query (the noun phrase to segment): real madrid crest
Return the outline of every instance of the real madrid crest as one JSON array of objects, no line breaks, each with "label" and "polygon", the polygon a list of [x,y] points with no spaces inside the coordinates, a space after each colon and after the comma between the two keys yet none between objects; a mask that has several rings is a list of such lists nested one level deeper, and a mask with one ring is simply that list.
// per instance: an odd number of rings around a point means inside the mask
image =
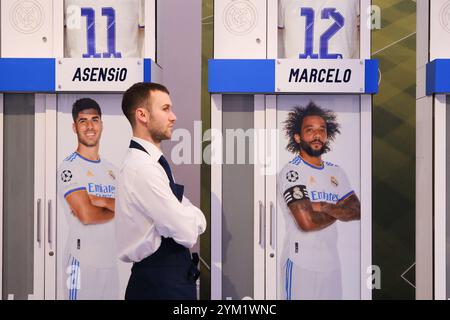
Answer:
[{"label": "real madrid crest", "polygon": [[249,1],[240,0],[236,0],[229,3],[224,10],[223,17],[223,21],[224,25],[229,32],[235,35],[240,36],[245,35],[249,33],[254,30],[257,25],[258,21],[258,12],[256,7]]},{"label": "real madrid crest", "polygon": [[114,172],[112,170],[108,170],[108,173],[110,177],[114,180],[116,179]]},{"label": "real madrid crest", "polygon": [[336,187],[338,187],[338,183],[339,185],[338,181],[335,176],[332,176],[331,179],[331,183]]},{"label": "real madrid crest", "polygon": [[44,9],[42,7],[40,3],[34,0],[19,0],[14,3],[10,10],[10,22],[14,29],[19,32],[25,34],[31,34],[37,32],[41,28],[44,23],[45,19]]}]

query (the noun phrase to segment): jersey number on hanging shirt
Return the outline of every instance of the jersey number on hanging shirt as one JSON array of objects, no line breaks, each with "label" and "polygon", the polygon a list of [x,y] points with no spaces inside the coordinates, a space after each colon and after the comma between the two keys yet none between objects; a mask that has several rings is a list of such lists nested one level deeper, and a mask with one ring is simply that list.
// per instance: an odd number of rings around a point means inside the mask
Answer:
[{"label": "jersey number on hanging shirt", "polygon": [[87,53],[83,54],[83,58],[110,58],[112,57],[117,58],[121,58],[122,54],[116,51],[116,27],[115,29],[116,14],[115,9],[111,7],[103,7],[102,10],[102,16],[106,17],[107,21],[107,42],[108,52],[101,54],[96,52],[96,41],[95,18],[95,10],[92,8],[81,8],[81,16],[86,17],[87,47]]},{"label": "jersey number on hanging shirt", "polygon": [[303,59],[309,58],[314,59],[335,59],[342,58],[342,54],[328,53],[328,45],[331,38],[344,27],[345,19],[340,13],[336,11],[336,8],[324,8],[321,12],[321,20],[331,20],[335,22],[320,36],[320,52],[315,54],[314,41],[315,12],[313,8],[307,7],[303,7],[301,10],[300,15],[306,19],[305,42],[305,52],[300,54],[298,58]]}]

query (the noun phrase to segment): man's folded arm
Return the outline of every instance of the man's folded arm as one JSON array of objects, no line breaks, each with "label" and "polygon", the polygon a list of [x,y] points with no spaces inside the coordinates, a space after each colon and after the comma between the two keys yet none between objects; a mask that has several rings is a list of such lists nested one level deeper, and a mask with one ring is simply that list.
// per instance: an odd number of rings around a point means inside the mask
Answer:
[{"label": "man's folded arm", "polygon": [[192,205],[180,203],[173,193],[171,189],[166,175],[156,165],[141,171],[136,175],[132,186],[141,192],[134,194],[146,214],[152,219],[160,235],[173,238],[178,243],[186,247],[191,248],[197,241],[200,231],[205,229],[206,225],[205,217],[199,209]]}]

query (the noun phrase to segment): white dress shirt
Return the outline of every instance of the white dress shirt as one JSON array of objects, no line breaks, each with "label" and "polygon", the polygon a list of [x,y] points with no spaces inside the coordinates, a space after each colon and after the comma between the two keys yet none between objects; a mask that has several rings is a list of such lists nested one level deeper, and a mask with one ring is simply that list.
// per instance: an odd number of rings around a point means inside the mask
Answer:
[{"label": "white dress shirt", "polygon": [[170,237],[178,243],[188,248],[192,247],[197,241],[198,235],[204,232],[206,227],[206,221],[202,212],[185,197],[179,202],[170,187],[168,176],[158,161],[162,154],[160,149],[148,141],[134,137],[133,140],[140,144],[148,153],[135,149],[130,148],[127,153],[118,178],[116,194],[116,215],[115,219],[118,251],[120,259],[126,262],[138,262],[157,251],[161,243],[161,236]]}]

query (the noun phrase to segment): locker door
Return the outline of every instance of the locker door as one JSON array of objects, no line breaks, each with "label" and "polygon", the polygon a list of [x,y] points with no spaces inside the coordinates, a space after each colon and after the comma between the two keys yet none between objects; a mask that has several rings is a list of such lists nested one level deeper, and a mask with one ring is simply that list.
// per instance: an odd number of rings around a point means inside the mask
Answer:
[{"label": "locker door", "polygon": [[[18,58],[21,57],[52,57],[54,54],[54,31],[62,28],[62,19],[57,19],[54,22],[54,9],[62,9],[57,2],[53,5],[53,1],[47,0],[20,1],[10,0],[1,0],[1,56]],[[58,13],[62,18],[62,11]],[[61,26],[54,25],[61,22]],[[59,46],[56,43],[55,48]]]},{"label": "locker door", "polygon": [[44,299],[44,266],[46,237],[45,231],[45,111],[42,104],[36,102],[34,94],[4,94],[3,99],[3,170],[2,174],[3,190],[2,222],[3,226],[2,243],[3,256],[2,281],[2,299]]},{"label": "locker door", "polygon": [[[266,58],[267,32],[267,5],[266,0],[241,0],[237,1],[231,0],[214,0],[214,7],[215,22],[214,27],[214,57],[217,59],[234,58],[249,59]],[[240,47],[240,52],[235,49]]]},{"label": "locker door", "polygon": [[45,162],[43,166],[45,177],[44,181],[45,197],[43,205],[45,214],[44,220],[45,224],[44,232],[46,241],[45,242],[45,282],[44,286],[45,290],[44,300],[54,300],[56,296],[56,256],[57,244],[56,240],[57,228],[56,199],[56,134],[56,95],[36,94],[36,104],[40,110],[43,110],[43,117],[45,117],[44,138],[44,144]]},{"label": "locker door", "polygon": [[264,250],[266,241],[264,229],[265,225],[265,193],[264,168],[262,164],[264,160],[264,136],[260,134],[264,126],[264,96],[236,95],[226,95],[213,97],[213,104],[216,109],[214,123],[217,119],[220,123],[213,128],[220,128],[218,134],[224,139],[219,143],[217,137],[212,137],[212,220],[211,224],[212,244],[212,298],[238,300],[246,298],[264,299],[265,278]]}]

